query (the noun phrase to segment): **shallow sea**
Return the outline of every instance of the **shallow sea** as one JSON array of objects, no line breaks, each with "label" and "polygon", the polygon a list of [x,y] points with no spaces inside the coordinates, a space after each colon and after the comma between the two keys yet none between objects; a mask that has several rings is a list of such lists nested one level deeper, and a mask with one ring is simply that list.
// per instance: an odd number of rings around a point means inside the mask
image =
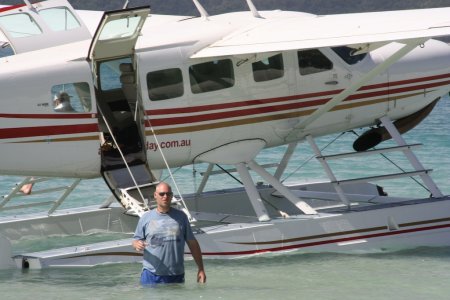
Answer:
[{"label": "shallow sea", "polygon": [[[139,264],[115,264],[90,268],[34,270],[0,270],[0,299],[216,299],[431,299],[450,299],[450,247],[436,248],[424,248],[391,253],[364,254],[352,255],[327,253],[317,254],[307,254],[295,251],[285,254],[265,254],[244,259],[228,260],[205,260],[208,283],[201,286],[195,282],[195,264],[191,261],[186,262],[186,283],[182,285],[162,286],[155,288],[143,288],[138,285]],[[429,117],[418,126],[404,135],[407,142],[424,144],[416,153],[426,167],[434,169],[432,176],[444,194],[450,194],[450,98],[444,98],[437,106]],[[34,251],[81,242],[110,239],[114,237],[111,233],[93,232],[82,236],[44,238],[40,237],[26,238],[13,244],[13,252]],[[326,177],[311,156],[311,152],[306,145],[299,145],[286,173],[285,181],[315,181]],[[100,203],[110,194],[100,179],[82,181],[75,193],[69,197],[63,207],[70,207]],[[362,162],[346,161],[334,164],[333,168],[347,167],[347,171],[337,172],[339,180],[363,173],[377,175],[375,166],[383,172],[394,171],[399,167],[406,168],[405,160],[400,160],[397,166],[393,166],[382,157],[383,163],[368,158]],[[177,184],[182,193],[191,193],[201,180],[200,172],[204,170],[205,165],[196,165],[173,170]],[[392,183],[380,182],[391,195],[403,195],[408,192],[416,196],[427,196],[428,192],[407,178]],[[349,151],[355,137],[354,133],[324,137],[318,140],[319,145],[326,153],[332,147],[338,152]],[[281,156],[285,147],[266,150],[259,160],[260,164],[272,162]],[[0,194],[5,194],[22,178],[0,176]],[[218,176],[206,188],[223,188],[235,182],[231,177]],[[390,155],[389,159],[397,159],[399,155]],[[348,169],[350,163],[355,164]],[[327,145],[334,140],[333,145]],[[68,180],[58,180],[64,183]]]}]

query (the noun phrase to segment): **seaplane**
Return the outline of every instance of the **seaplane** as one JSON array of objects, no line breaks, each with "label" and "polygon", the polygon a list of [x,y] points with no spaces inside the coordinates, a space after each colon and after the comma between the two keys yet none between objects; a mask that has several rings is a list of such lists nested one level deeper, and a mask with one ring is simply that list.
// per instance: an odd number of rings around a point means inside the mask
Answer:
[{"label": "seaplane", "polygon": [[[116,11],[102,12],[75,10],[66,0],[51,0],[34,3],[25,0],[23,4],[0,7],[0,27],[3,55],[0,59],[0,174],[27,177],[0,200],[0,209],[21,211],[38,204],[27,201],[19,191],[25,185],[54,177],[75,179],[58,200],[44,202],[51,207],[48,211],[9,215],[0,217],[1,267],[35,268],[95,266],[100,264],[141,261],[141,255],[131,247],[132,234],[139,216],[155,206],[151,196],[163,170],[198,164],[206,166],[196,193],[182,195],[173,182],[176,195],[172,205],[183,210],[191,221],[205,258],[238,258],[266,253],[391,251],[422,246],[450,246],[450,196],[444,195],[413,151],[421,144],[408,144],[402,134],[422,121],[440,99],[450,91],[450,45],[438,38],[450,35],[450,8],[323,15],[289,11],[260,11],[248,0],[248,10],[211,16],[197,0],[198,17],[152,15],[149,7],[127,7]],[[403,154],[411,169],[398,172],[341,179],[329,161],[348,158],[352,161],[390,152]],[[11,243],[27,236],[80,235],[94,229],[120,233],[121,239],[27,253],[13,253]],[[309,145],[328,180],[286,184],[281,178],[299,143]],[[113,195],[100,205],[68,209],[57,208],[80,180],[102,177]],[[325,154],[316,141],[319,137],[363,128],[368,130],[354,140],[352,152]],[[416,176],[429,193],[426,197],[392,196],[375,182]],[[208,180],[218,173],[234,174],[240,186],[205,191]],[[271,171],[256,159],[264,149],[285,146],[285,152]],[[17,197],[23,201],[13,207]]]}]

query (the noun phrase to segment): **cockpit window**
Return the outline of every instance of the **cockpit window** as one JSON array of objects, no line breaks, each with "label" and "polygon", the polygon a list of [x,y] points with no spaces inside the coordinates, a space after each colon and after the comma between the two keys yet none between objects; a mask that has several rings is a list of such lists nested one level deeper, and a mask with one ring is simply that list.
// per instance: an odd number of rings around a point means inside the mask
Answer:
[{"label": "cockpit window", "polygon": [[51,88],[52,100],[52,107],[55,112],[88,112],[92,109],[90,89],[89,88],[89,84],[85,82],[78,82],[76,83],[69,83],[56,85]]},{"label": "cockpit window", "polygon": [[234,73],[232,61],[229,59],[225,59],[223,60],[219,60],[197,64],[193,65],[189,67],[189,74],[190,78],[191,90],[194,94],[214,91],[223,89],[231,87],[234,85]]},{"label": "cockpit window", "polygon": [[357,54],[359,55],[354,55],[351,53],[355,52],[355,49],[346,46],[343,46],[339,47],[332,47],[331,49],[341,58],[349,65],[353,65],[361,61],[366,57],[367,53]]},{"label": "cockpit window", "polygon": [[255,82],[260,82],[273,80],[284,76],[284,67],[282,54],[278,54],[256,62],[252,64],[253,75]]},{"label": "cockpit window", "polygon": [[147,75],[147,81],[149,97],[152,101],[162,100],[174,98],[182,96],[184,92],[183,84],[182,71],[178,68],[170,68],[172,69],[167,69],[150,72]]},{"label": "cockpit window", "polygon": [[58,7],[54,8],[45,9],[38,12],[44,20],[51,29],[55,31],[65,31],[80,27],[80,24],[73,14],[65,7]]},{"label": "cockpit window", "polygon": [[333,63],[320,51],[316,49],[311,50],[305,50],[297,52],[298,58],[299,70],[301,75],[307,75],[322,72],[333,69]]},{"label": "cockpit window", "polygon": [[0,24],[4,30],[6,30],[11,36],[16,38],[32,36],[42,34],[42,30],[35,21],[29,14],[23,13],[13,14],[0,17]]}]

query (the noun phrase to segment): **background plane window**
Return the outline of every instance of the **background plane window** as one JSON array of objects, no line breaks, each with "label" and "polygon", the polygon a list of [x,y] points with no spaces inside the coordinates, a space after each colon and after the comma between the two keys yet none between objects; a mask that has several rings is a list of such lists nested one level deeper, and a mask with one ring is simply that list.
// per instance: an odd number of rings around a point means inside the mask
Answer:
[{"label": "background plane window", "polygon": [[84,82],[80,82],[76,83],[71,83],[56,85],[51,88],[52,102],[52,107],[55,112],[88,112],[92,109],[90,89],[88,83]]},{"label": "background plane window", "polygon": [[251,64],[252,65],[253,75],[255,82],[267,81],[283,77],[284,73],[284,66],[283,61],[282,54],[278,54]]},{"label": "background plane window", "polygon": [[339,47],[332,47],[331,49],[348,64],[352,65],[357,63],[362,60],[366,57],[367,53],[364,53],[356,55],[352,55],[352,53],[356,50],[354,49],[346,46],[343,46]]},{"label": "background plane window", "polygon": [[42,31],[33,18],[29,15],[24,13],[18,14],[13,14],[0,17],[0,23],[3,29],[5,29],[11,36],[16,38],[25,37],[42,34]]},{"label": "background plane window", "polygon": [[80,27],[79,23],[72,13],[65,7],[58,7],[56,8],[52,8],[39,11],[39,13],[52,30],[57,31],[65,31],[76,28]]},{"label": "background plane window", "polygon": [[147,82],[149,97],[152,101],[162,100],[174,98],[182,96],[184,92],[183,84],[183,80],[181,70],[177,68],[172,68],[170,69],[160,70],[151,72],[147,74]]},{"label": "background plane window", "polygon": [[299,68],[301,75],[305,75],[317,73],[333,69],[333,65],[331,61],[317,49],[313,49],[311,50],[297,51]]},{"label": "background plane window", "polygon": [[189,73],[190,79],[191,89],[194,94],[214,91],[223,89],[231,87],[234,85],[234,75],[233,66],[231,60],[226,59],[224,60],[220,60],[209,62],[202,63],[193,65],[189,67]]}]

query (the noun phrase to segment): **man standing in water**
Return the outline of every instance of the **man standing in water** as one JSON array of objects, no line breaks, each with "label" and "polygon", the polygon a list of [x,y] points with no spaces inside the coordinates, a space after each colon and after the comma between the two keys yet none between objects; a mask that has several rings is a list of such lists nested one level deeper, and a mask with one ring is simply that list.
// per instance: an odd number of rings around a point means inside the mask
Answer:
[{"label": "man standing in water", "polygon": [[186,214],[170,206],[173,194],[170,187],[167,183],[161,182],[156,187],[154,195],[157,204],[156,208],[142,215],[139,221],[134,235],[134,239],[131,245],[138,251],[143,251],[143,268],[140,281],[142,285],[161,283],[184,283],[184,252],[186,242],[194,259],[198,267],[197,281],[201,283],[206,282],[206,276],[203,265],[201,249],[193,234],[191,227]]}]

